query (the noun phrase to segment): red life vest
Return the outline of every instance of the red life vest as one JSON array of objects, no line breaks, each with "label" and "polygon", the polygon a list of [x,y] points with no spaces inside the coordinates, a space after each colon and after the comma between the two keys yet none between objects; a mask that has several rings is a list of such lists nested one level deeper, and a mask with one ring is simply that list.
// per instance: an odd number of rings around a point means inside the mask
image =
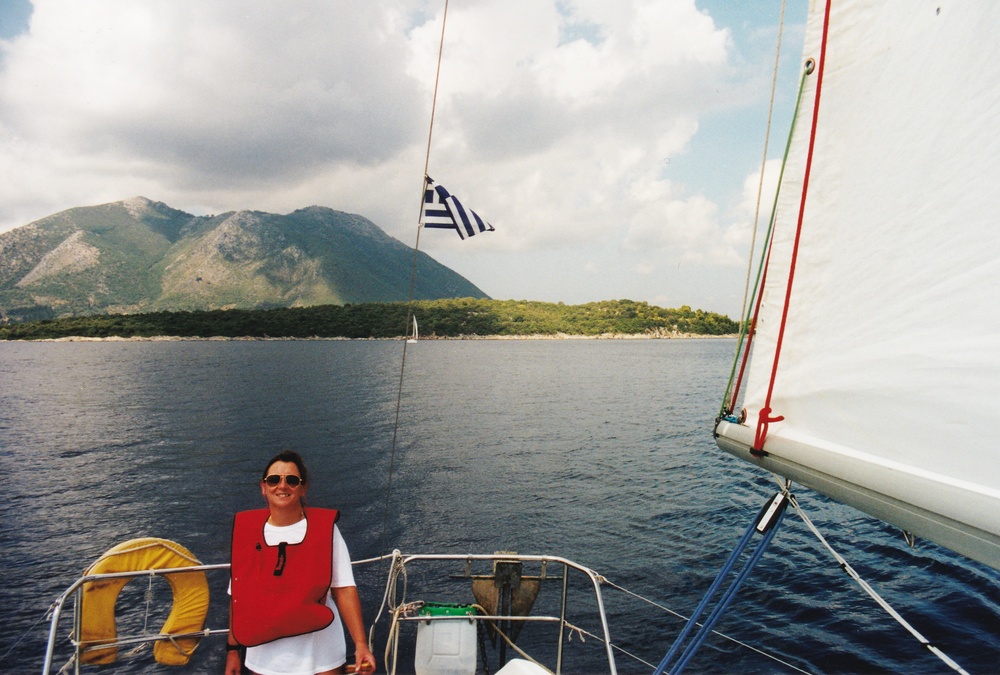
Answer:
[{"label": "red life vest", "polygon": [[333,611],[324,604],[332,582],[333,528],[339,516],[338,510],[308,508],[305,512],[307,520],[306,537],[298,544],[267,545],[264,536],[264,526],[270,514],[268,509],[238,512],[234,520],[231,555],[231,619],[233,636],[240,645],[255,646],[281,638],[313,632],[331,624],[334,619]]}]

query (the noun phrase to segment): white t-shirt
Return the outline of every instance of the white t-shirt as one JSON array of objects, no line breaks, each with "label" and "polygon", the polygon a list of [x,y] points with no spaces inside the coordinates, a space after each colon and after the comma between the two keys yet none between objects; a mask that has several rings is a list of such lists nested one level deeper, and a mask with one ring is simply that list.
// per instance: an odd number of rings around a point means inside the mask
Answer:
[{"label": "white t-shirt", "polygon": [[[261,645],[247,648],[245,664],[248,669],[261,675],[310,675],[334,669],[346,663],[346,644],[342,623],[332,598],[328,593],[325,604],[334,611],[334,621],[325,628],[311,633],[283,638]],[[338,529],[334,525],[333,538],[333,552],[332,587],[355,586],[349,551]],[[302,542],[306,534],[308,521],[304,519],[292,525],[281,527],[265,524],[264,531],[265,540],[268,545],[275,546],[282,542],[297,544]]]}]

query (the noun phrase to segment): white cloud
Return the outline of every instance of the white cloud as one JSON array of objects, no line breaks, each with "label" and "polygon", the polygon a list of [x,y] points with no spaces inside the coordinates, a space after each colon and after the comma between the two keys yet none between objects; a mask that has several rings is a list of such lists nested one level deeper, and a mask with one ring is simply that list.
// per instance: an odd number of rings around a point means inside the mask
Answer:
[{"label": "white cloud", "polygon": [[724,231],[722,237],[724,242],[740,253],[739,260],[744,262],[752,239],[756,239],[758,248],[767,231],[780,175],[781,161],[773,158],[765,163],[762,180],[760,170],[755,171],[745,179],[740,200],[734,211],[734,220]]},{"label": "white cloud", "polygon": [[[407,243],[413,243],[440,29],[440,3],[423,0],[350,1],[204,0],[35,0],[30,30],[0,48],[0,231],[66,208],[143,195],[195,213],[250,208],[284,212],[315,203],[364,214]],[[728,265],[746,243],[746,219],[735,196],[712,193],[712,185],[691,184],[681,168],[706,115],[747,105],[754,88],[741,86],[733,35],[689,0],[475,0],[450,7],[429,173],[497,226],[487,245],[496,254],[551,252],[553,263],[568,249],[587,259],[609,279],[636,273],[649,277],[659,255],[706,265]],[[444,261],[464,247],[486,245],[434,237],[429,252]],[[741,92],[720,100],[719,90]]]},{"label": "white cloud", "polygon": [[654,264],[648,261],[643,260],[635,264],[632,269],[635,274],[642,275],[644,276],[653,274],[656,268]]},{"label": "white cloud", "polygon": [[[284,189],[329,166],[371,166],[393,161],[413,143],[422,123],[412,111],[422,106],[421,85],[403,71],[409,48],[404,34],[392,31],[399,18],[374,3],[354,3],[348,12],[328,2],[229,2],[101,0],[85,4],[51,0],[36,0],[30,32],[9,44],[4,51],[0,95],[4,145],[19,149],[18,166],[29,165],[29,176],[0,200],[5,205],[51,189],[51,180],[78,182],[62,164],[76,164],[94,174],[89,184],[120,185],[116,194],[127,197],[144,182],[173,194]],[[49,176],[48,185],[29,178],[35,172]],[[76,193],[80,204],[90,202],[85,188]]]},{"label": "white cloud", "polygon": [[415,82],[398,72],[396,62],[405,56],[406,45],[399,35],[379,39],[376,28],[388,18],[367,4],[339,15],[326,3],[202,2],[131,2],[127,0],[104,0],[86,4],[41,0],[36,5],[30,37],[15,42],[6,55],[2,87],[6,125],[29,137],[85,153],[115,151],[123,155],[146,157],[216,179],[280,175],[330,160],[377,161],[392,157],[417,128],[409,115],[401,111],[412,108],[418,92]]},{"label": "white cloud", "polygon": [[[726,62],[728,35],[690,2],[641,1],[629,3],[589,2],[544,3],[533,0],[489,0],[465,6],[449,20],[431,174],[498,221],[497,245],[506,249],[577,246],[582,242],[616,246],[629,222],[658,206],[638,200],[636,184],[667,184],[662,177],[663,157],[682,153],[697,129],[697,114]],[[578,25],[587,25],[590,39],[563,40]],[[426,45],[431,36],[419,36]]]}]

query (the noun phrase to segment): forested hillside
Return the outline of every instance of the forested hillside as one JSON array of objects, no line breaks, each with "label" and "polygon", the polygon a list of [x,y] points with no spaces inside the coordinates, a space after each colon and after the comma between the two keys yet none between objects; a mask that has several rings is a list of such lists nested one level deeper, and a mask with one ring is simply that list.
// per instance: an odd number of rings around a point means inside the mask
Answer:
[{"label": "forested hillside", "polygon": [[257,310],[224,310],[88,316],[30,322],[0,326],[0,340],[34,339],[174,336],[178,337],[397,338],[409,333],[409,312],[417,317],[421,338],[449,338],[483,336],[549,336],[560,335],[597,336],[606,334],[668,336],[676,334],[716,335],[734,334],[739,328],[738,323],[725,316],[691,308],[667,309],[628,300],[606,301],[576,305],[541,302],[463,298],[405,303],[371,303]]}]

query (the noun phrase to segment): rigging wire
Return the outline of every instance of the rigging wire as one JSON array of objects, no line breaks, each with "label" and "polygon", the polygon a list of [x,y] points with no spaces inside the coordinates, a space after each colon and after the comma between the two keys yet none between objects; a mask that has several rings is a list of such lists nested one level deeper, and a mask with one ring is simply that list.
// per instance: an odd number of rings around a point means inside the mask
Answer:
[{"label": "rigging wire", "polygon": [[[387,560],[391,562],[391,568],[383,594],[382,602],[375,618],[369,628],[369,642],[374,645],[376,627],[384,614],[392,615],[407,605],[412,604],[407,602],[407,573],[402,554],[398,549],[389,554],[353,561],[354,566],[377,563]],[[688,621],[690,617],[674,610],[661,603],[641,595],[604,577],[599,575],[600,584],[611,588],[660,610],[682,621]],[[789,669],[804,674],[809,672],[799,667],[763,650],[717,630],[712,629],[714,635],[784,666]],[[655,664],[650,663],[620,646],[612,643],[611,648],[654,670]],[[567,622],[573,631],[604,643],[604,637]],[[402,578],[402,596],[397,598],[399,578]],[[384,663],[388,666],[391,660],[387,659]],[[395,638],[390,638],[389,645]]]},{"label": "rigging wire", "polygon": [[[742,323],[735,356],[720,413],[720,417],[730,413],[735,407],[744,369],[746,364],[760,307],[762,295],[760,290],[764,283],[770,255],[770,243],[777,220],[777,205],[794,134],[807,78],[813,71],[808,67],[804,67],[801,74],[792,121],[787,138],[778,178],[778,188],[775,193],[768,228],[763,240],[757,275],[751,296],[757,299],[751,316],[749,307]],[[740,362],[740,353],[744,355],[739,378],[736,377],[737,366]]]},{"label": "rigging wire", "polygon": [[752,276],[754,252],[756,245],[764,178],[773,114],[782,45],[786,0],[782,0],[779,22],[779,29],[776,47],[768,112],[758,188],[755,208],[750,250],[748,254],[747,274],[741,310],[742,322],[733,365],[722,408],[724,414],[732,411],[739,386],[733,387],[736,368],[745,338],[751,330],[751,321],[749,305],[749,298],[757,296],[763,268],[763,256],[767,249],[776,216],[777,197],[786,163],[804,83],[801,79],[796,99],[796,104],[779,174],[778,185],[772,206],[768,229],[762,243],[762,261],[758,266],[758,272],[752,295],[750,291],[750,281]]},{"label": "rigging wire", "polygon": [[53,603],[44,614],[43,614],[19,637],[13,642],[10,646],[0,657],[0,663],[7,663],[9,657],[23,640],[33,633],[36,628],[44,621],[49,620],[56,607],[56,603]]},{"label": "rigging wire", "polygon": [[853,580],[893,618],[925,647],[952,669],[964,675],[969,675],[963,668],[928,640],[912,626],[853,569],[849,564],[829,543],[819,530],[808,517],[794,495],[790,495],[788,499],[808,529],[816,536],[819,541],[832,555],[846,574]]},{"label": "rigging wire", "polygon": [[[827,0],[825,7],[819,49],[818,65],[816,69],[816,79],[813,96],[811,123],[806,150],[796,224],[790,252],[789,270],[774,348],[770,377],[763,406],[759,411],[751,454],[765,454],[764,445],[768,432],[770,423],[784,420],[783,416],[774,414],[771,405],[775,387],[792,297],[805,216],[805,211],[810,185],[810,179],[816,145],[818,123],[829,39],[831,8],[833,0]],[[812,58],[806,68],[806,72],[813,73]]]},{"label": "rigging wire", "polygon": [[[427,186],[427,175],[432,141],[441,66],[442,61],[449,0],[445,0],[444,5],[438,55],[432,99],[427,142],[425,154],[424,175],[422,183],[418,213],[418,222],[412,261],[410,284],[407,303],[407,313],[404,334],[408,331],[413,315],[413,305],[421,231],[420,214],[423,208],[424,196]],[[381,552],[385,553],[387,549],[387,539],[388,517],[391,500],[392,479],[396,453],[403,386],[405,374],[407,342],[404,338],[401,361],[389,462],[387,473],[385,499],[382,523]]]},{"label": "rigging wire", "polygon": [[[688,621],[690,617],[684,615],[660,603],[640,595],[614,583],[601,576],[601,583],[659,609],[683,621]],[[808,672],[780,658],[731,636],[713,629],[711,632],[715,635],[776,662],[792,670],[802,673]],[[651,668],[655,668],[655,664],[651,664],[615,645],[611,645],[616,649],[647,665]],[[599,639],[603,639],[584,631],[587,635]]]},{"label": "rigging wire", "polygon": [[[383,594],[382,602],[375,618],[369,628],[369,642],[374,645],[376,628],[384,614],[392,615],[407,605],[412,604],[407,602],[407,573],[402,554],[398,549],[389,554],[352,562],[357,566],[382,562],[387,560],[391,562],[391,568]],[[602,576],[599,577],[600,584],[611,588],[660,610],[682,621],[688,621],[689,617],[666,606],[661,603],[641,595]],[[809,673],[799,667],[763,650],[717,630],[712,629],[714,635],[784,666],[789,669],[801,673]],[[618,645],[611,643],[612,648],[634,660],[648,666],[652,670],[655,666]],[[604,637],[567,622],[573,631],[604,643]],[[398,578],[402,578],[402,595],[398,598]],[[391,660],[387,659],[384,663],[388,666]],[[390,638],[389,645],[395,638]]]},{"label": "rigging wire", "polygon": [[[770,245],[777,219],[777,208],[793,138],[795,134],[807,78],[814,72],[815,60],[809,59],[802,67],[795,105],[777,181],[778,185],[773,199],[768,228],[763,239],[758,270],[752,293],[745,297],[744,318],[742,322],[734,359],[719,416],[720,418],[729,415],[735,408],[745,368],[747,363],[762,299],[762,289],[769,261]],[[757,299],[752,311],[746,305],[746,300],[749,296]],[[748,267],[752,267],[752,253],[754,246],[751,251],[751,259],[748,263]],[[738,364],[740,368],[738,379],[736,375]],[[743,355],[742,366],[740,362],[741,352]]]},{"label": "rigging wire", "polygon": [[779,25],[768,112],[761,164],[761,168],[756,199],[750,253],[748,257],[747,272],[744,293],[741,309],[741,316],[746,316],[748,308],[748,299],[753,266],[752,261],[755,248],[763,189],[764,176],[768,152],[776,89],[782,42],[786,4],[786,0],[782,0]]}]

